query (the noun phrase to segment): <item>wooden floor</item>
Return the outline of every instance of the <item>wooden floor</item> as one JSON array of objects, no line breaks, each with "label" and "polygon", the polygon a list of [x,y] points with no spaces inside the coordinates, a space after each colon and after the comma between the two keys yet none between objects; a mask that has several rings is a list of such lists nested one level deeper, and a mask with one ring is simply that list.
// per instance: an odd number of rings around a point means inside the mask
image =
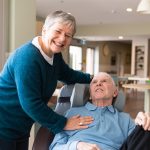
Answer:
[{"label": "wooden floor", "polygon": [[130,113],[131,117],[134,118],[135,118],[138,112],[140,111],[144,111],[144,92],[139,91],[135,90],[130,90],[132,89],[128,90],[125,91],[126,95],[126,104],[124,110],[124,112],[126,112]]}]

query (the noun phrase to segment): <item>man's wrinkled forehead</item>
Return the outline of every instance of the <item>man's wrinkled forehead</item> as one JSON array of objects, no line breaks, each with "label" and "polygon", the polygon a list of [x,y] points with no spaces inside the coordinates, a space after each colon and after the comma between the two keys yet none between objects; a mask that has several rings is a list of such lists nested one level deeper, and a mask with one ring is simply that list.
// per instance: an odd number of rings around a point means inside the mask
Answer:
[{"label": "man's wrinkled forehead", "polygon": [[95,75],[93,79],[103,79],[112,80],[111,76],[109,74],[102,72],[98,73],[97,75]]}]

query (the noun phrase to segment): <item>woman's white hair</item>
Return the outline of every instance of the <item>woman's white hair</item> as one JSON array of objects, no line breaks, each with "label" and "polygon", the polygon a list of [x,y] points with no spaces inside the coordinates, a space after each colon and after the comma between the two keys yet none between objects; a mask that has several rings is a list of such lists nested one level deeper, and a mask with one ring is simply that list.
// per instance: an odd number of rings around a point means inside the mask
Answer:
[{"label": "woman's white hair", "polygon": [[47,29],[46,30],[48,29],[54,24],[58,22],[58,23],[62,23],[67,25],[71,27],[73,30],[73,35],[75,34],[76,30],[76,22],[75,17],[70,14],[72,13],[68,13],[60,10],[58,11],[54,11],[56,12],[51,13],[46,17],[45,22],[43,26],[43,28]]}]

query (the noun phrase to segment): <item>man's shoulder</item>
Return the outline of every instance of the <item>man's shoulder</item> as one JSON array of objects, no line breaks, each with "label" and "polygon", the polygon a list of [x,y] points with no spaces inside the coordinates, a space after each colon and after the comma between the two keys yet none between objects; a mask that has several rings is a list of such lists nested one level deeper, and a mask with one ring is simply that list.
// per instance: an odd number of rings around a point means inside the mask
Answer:
[{"label": "man's shoulder", "polygon": [[131,117],[129,113],[125,112],[119,112],[119,114],[120,118],[125,119],[131,119]]}]

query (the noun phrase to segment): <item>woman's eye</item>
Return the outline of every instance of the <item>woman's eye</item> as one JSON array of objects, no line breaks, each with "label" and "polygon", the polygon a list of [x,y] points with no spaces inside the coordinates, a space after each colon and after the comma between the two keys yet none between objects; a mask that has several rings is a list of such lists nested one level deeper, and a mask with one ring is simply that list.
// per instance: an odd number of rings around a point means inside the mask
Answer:
[{"label": "woman's eye", "polygon": [[62,32],[58,30],[54,31],[57,33],[61,33]]},{"label": "woman's eye", "polygon": [[66,34],[66,37],[71,38],[72,38],[72,35],[68,34]]}]

